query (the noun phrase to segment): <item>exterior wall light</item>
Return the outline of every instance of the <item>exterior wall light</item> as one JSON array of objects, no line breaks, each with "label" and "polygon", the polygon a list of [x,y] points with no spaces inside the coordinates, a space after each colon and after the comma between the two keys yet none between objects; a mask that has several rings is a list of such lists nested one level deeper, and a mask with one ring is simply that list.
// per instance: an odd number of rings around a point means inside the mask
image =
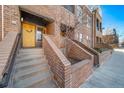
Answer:
[{"label": "exterior wall light", "polygon": [[21,17],[21,22],[23,22],[23,17]]}]

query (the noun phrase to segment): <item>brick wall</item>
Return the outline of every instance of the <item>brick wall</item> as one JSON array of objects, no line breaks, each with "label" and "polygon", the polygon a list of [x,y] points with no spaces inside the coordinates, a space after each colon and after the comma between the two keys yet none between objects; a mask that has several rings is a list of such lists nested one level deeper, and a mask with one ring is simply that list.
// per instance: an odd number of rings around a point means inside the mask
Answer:
[{"label": "brick wall", "polygon": [[[40,6],[36,5],[22,5],[20,6],[19,6],[21,10],[29,12],[40,16],[44,16],[52,19],[55,21],[56,27],[58,24],[58,27],[60,23],[69,24],[70,22],[70,24],[73,28],[75,21],[74,23],[75,19],[74,21],[75,16],[70,12],[63,7],[59,5],[38,5]],[[57,29],[56,30],[57,32]]]},{"label": "brick wall", "polygon": [[66,42],[66,49],[67,47],[66,52],[67,56],[71,58],[80,60],[80,61],[76,63],[71,66],[72,76],[72,87],[79,87],[85,80],[86,82],[86,80],[89,76],[90,75],[91,75],[93,69],[93,65],[94,59],[93,55],[88,52],[82,48],[73,41],[69,39],[67,39]]},{"label": "brick wall", "polygon": [[80,46],[80,47],[84,49],[91,54],[94,55],[94,65],[97,65],[99,62],[99,51],[98,53],[95,49],[88,47],[82,43],[77,41],[78,40],[72,40]]},{"label": "brick wall", "polygon": [[8,32],[12,31],[16,31],[16,32],[20,31],[20,23],[21,25],[20,20],[20,14],[18,6],[14,5],[4,5],[3,11],[4,15],[3,13],[4,17],[4,37]]},{"label": "brick wall", "polygon": [[87,78],[91,75],[93,71],[92,70],[92,65],[91,60],[82,60],[84,61],[79,62],[76,64],[72,65],[72,87],[75,88],[79,87],[79,86],[85,82]]},{"label": "brick wall", "polygon": [[52,28],[54,31],[53,30],[51,34],[54,35],[55,38],[57,38],[56,41],[57,46],[60,47],[61,45],[61,39],[62,39],[60,35],[60,25],[61,23],[72,26],[73,27],[75,23],[74,18],[75,20],[75,16],[73,14],[63,7],[59,5],[42,5],[36,6],[38,5],[34,6],[36,5],[29,5],[31,6],[27,5],[25,6],[23,5],[20,6],[21,10],[22,10],[35,14],[40,16],[44,16],[54,20],[53,25],[54,23],[54,28]]},{"label": "brick wall", "polygon": [[0,4],[0,42],[2,39],[2,6]]},{"label": "brick wall", "polygon": [[88,59],[92,59],[92,56],[94,55],[92,55],[78,45],[76,43],[69,39],[66,39],[66,53],[68,57],[75,59],[81,60]]},{"label": "brick wall", "polygon": [[[87,16],[91,18],[91,22],[89,23],[93,24],[91,23],[92,21],[92,14],[90,10],[84,5],[82,7],[83,14],[82,23],[78,24],[75,30],[75,39],[78,40],[79,40],[79,33],[83,34],[83,39],[82,43],[83,43],[88,46],[91,47],[93,46],[92,41],[93,43],[92,39],[93,41],[92,30],[92,24],[91,26],[87,26],[88,22],[87,21]],[[88,37],[88,38],[87,39],[87,37]]]},{"label": "brick wall", "polygon": [[[44,36],[43,46],[44,50],[44,52],[48,60],[48,62],[52,71],[54,75],[54,79],[60,87],[79,87],[88,77],[92,72],[93,62],[93,56],[87,53],[86,52],[86,51],[79,47],[79,46],[69,39],[68,39],[66,43],[67,43],[69,44],[65,46],[69,48],[66,49],[68,49],[67,51],[69,55],[71,55],[71,57],[76,58],[81,60],[80,62],[76,63],[73,65],[71,65],[67,58],[66,58],[60,50],[55,44],[49,36]],[[71,50],[71,53],[70,52]]]},{"label": "brick wall", "polygon": [[60,88],[61,87],[71,87],[71,65],[70,63],[62,53],[53,42],[50,38],[51,37],[45,36],[44,36],[43,40],[43,44],[44,52],[48,61],[49,66],[50,64],[51,71],[52,71],[54,75],[54,79]]},{"label": "brick wall", "polygon": [[56,41],[59,47],[61,43],[60,30],[60,23],[61,23],[72,26],[72,28],[75,24],[75,15],[73,14],[63,7],[59,5],[22,5],[18,6],[14,5],[4,5],[4,32],[5,34],[3,35],[6,35],[7,32],[12,31],[20,31],[21,24],[20,19],[20,10],[23,11],[25,11],[35,15],[42,16],[49,18],[54,20],[55,21],[51,24],[47,26],[50,27],[49,32],[48,30],[49,34],[54,34],[56,38],[59,38]]},{"label": "brick wall", "polygon": [[17,34],[16,32],[9,32],[6,36],[0,43],[0,78],[1,80],[4,74],[4,72],[7,66],[8,66],[8,61],[9,63],[10,58],[12,55],[13,48],[15,44],[16,40]]}]

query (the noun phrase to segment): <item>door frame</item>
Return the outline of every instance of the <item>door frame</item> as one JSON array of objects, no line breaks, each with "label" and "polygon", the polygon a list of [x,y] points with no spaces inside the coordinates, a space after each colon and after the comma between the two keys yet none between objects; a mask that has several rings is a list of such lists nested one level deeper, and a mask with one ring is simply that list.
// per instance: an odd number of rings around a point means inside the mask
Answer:
[{"label": "door frame", "polygon": [[[41,28],[43,29],[46,28],[45,26],[37,25],[37,24],[35,24],[36,25],[36,33],[39,26]],[[43,34],[46,34],[47,33],[46,31],[41,31],[42,34],[41,44],[42,44],[42,41],[43,41]],[[37,43],[37,40],[35,40],[36,42]],[[36,39],[36,38],[35,38]],[[37,44],[36,45],[37,45]],[[41,45],[42,46],[42,45]],[[36,47],[37,47],[37,46]]]}]

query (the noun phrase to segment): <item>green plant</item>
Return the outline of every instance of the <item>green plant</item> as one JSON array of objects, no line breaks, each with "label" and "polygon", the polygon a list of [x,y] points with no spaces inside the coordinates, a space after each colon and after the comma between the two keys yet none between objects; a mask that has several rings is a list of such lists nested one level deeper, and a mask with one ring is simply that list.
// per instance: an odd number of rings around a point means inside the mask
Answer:
[{"label": "green plant", "polygon": [[100,53],[103,51],[99,48],[93,48]]}]

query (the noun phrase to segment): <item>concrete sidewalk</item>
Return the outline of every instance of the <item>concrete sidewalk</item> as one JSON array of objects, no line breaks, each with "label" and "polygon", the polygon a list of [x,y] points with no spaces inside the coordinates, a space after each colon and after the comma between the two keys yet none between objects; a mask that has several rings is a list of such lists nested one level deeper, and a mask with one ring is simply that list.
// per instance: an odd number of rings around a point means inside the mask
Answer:
[{"label": "concrete sidewalk", "polygon": [[94,72],[88,79],[85,83],[80,86],[80,87],[85,88],[123,88],[124,86],[124,49],[114,49],[114,51],[111,58],[104,64],[99,67],[99,68],[94,71]]}]

